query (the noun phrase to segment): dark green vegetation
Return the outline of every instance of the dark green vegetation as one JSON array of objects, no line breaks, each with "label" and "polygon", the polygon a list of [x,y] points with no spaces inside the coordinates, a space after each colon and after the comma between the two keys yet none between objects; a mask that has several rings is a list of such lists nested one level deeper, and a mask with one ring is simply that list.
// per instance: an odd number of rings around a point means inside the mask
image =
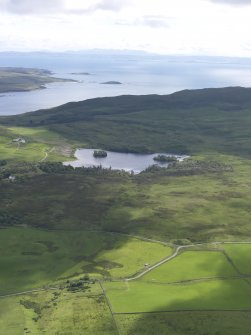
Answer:
[{"label": "dark green vegetation", "polygon": [[[23,334],[24,330],[33,334],[99,334],[148,335],[152,334],[177,335],[247,335],[251,327],[251,289],[250,244],[214,244],[215,241],[251,241],[251,159],[251,89],[237,88],[227,88],[177,92],[168,96],[128,96],[98,99],[69,104],[48,110],[1,118],[0,159],[5,163],[0,165],[0,202],[1,274],[2,294],[44,287],[45,291],[0,299],[0,327],[12,335]],[[65,160],[64,155],[75,147],[94,147],[129,152],[171,152],[175,154],[189,153],[192,157],[182,163],[174,163],[168,168],[152,167],[138,175],[98,168],[74,168],[63,166],[59,161]],[[135,280],[124,281],[148,269],[150,265],[170,256],[171,249],[161,244],[134,239],[130,234],[155,239],[175,245],[204,244],[196,247],[183,248],[177,256]],[[17,144],[8,144],[14,136],[27,139],[25,145],[17,149]],[[18,178],[9,181],[8,175]]]},{"label": "dark green vegetation", "polygon": [[223,153],[246,157],[250,157],[251,151],[251,88],[234,88],[210,89],[188,91],[183,91],[165,96],[152,95],[148,96],[124,96],[112,98],[104,98],[88,100],[81,102],[75,102],[47,110],[15,116],[0,118],[1,122],[9,125],[30,126],[39,126],[43,125],[59,133],[68,139],[74,140],[86,147],[128,152],[165,152],[177,154],[187,153],[192,154]]},{"label": "dark green vegetation", "polygon": [[161,155],[158,155],[153,158],[155,162],[156,161],[162,163],[166,163],[177,162],[177,158],[174,156],[170,156],[159,154]]},{"label": "dark green vegetation", "polygon": [[[217,158],[233,168],[229,171],[219,168],[220,164],[211,164],[215,168],[210,170],[210,161],[203,161],[204,170],[190,164],[189,168],[151,171],[134,176],[127,173],[96,169],[74,169],[57,164],[40,163],[31,176],[23,174],[24,179],[13,183],[3,180],[1,184],[1,199],[0,208],[1,226],[13,225],[12,219],[7,219],[15,217],[20,224],[49,229],[97,229],[135,234],[167,241],[185,240],[191,242],[223,240],[249,240],[251,235],[250,192],[251,182],[249,161],[244,161],[226,156],[221,156]],[[0,169],[7,170],[8,164]],[[11,174],[15,175],[15,170],[10,170]]]},{"label": "dark green vegetation", "polygon": [[30,91],[38,89],[42,89],[46,87],[44,86],[49,83],[57,82],[74,81],[72,80],[52,77],[52,73],[50,71],[41,69],[28,68],[4,67],[0,67],[0,93],[12,92],[23,91]]},{"label": "dark green vegetation", "polygon": [[94,150],[93,155],[95,158],[102,158],[107,157],[107,152],[103,150]]}]

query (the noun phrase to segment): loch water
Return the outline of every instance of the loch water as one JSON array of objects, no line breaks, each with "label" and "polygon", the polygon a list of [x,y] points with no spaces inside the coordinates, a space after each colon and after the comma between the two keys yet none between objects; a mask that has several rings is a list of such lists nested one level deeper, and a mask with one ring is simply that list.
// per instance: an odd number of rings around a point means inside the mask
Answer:
[{"label": "loch water", "polygon": [[[167,167],[169,163],[160,163],[152,159],[160,153],[150,154],[122,153],[107,151],[107,157],[99,158],[94,157],[93,153],[95,149],[77,149],[75,153],[76,160],[63,163],[66,165],[70,165],[75,168],[76,167],[86,167],[101,166],[104,168],[110,168],[114,170],[119,170],[132,171],[136,174],[141,172],[150,166],[155,164],[163,167]],[[175,156],[180,162],[189,156],[183,155],[172,155],[167,153],[163,153],[166,155]]]}]

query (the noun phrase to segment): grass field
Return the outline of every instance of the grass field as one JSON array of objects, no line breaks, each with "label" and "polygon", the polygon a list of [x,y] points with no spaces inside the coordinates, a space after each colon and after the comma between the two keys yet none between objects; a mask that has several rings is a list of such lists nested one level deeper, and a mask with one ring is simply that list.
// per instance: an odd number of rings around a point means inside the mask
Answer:
[{"label": "grass field", "polygon": [[181,281],[218,276],[219,277],[224,276],[222,277],[234,276],[238,274],[233,267],[228,261],[224,254],[220,252],[210,251],[186,251],[170,261],[164,264],[145,275],[142,279],[143,281],[170,282]]},{"label": "grass field", "polygon": [[113,335],[117,334],[116,328],[102,292],[98,284],[91,284],[87,290],[73,293],[65,290],[59,290],[37,293],[15,297],[5,298],[0,298],[0,324],[1,334],[16,335],[21,335],[29,333],[36,335],[44,334],[53,335],[83,335],[81,334],[91,335],[95,334],[100,335]]},{"label": "grass field", "polygon": [[176,312],[145,314],[121,315],[116,315],[116,318],[120,326],[121,335],[131,335],[135,334],[140,335],[156,335],[156,329],[158,334],[169,335],[209,335],[235,335],[237,334],[244,335],[249,333],[251,325],[251,312],[224,312],[220,311],[214,312],[207,312],[194,312],[174,313]]},{"label": "grass field", "polygon": [[205,310],[209,309],[216,310],[240,310],[251,309],[251,287],[243,280],[239,279],[237,280],[218,280],[187,284],[164,284],[148,283],[136,281],[132,282],[114,282],[105,284],[106,291],[115,313],[137,313],[159,311],[192,310]]},{"label": "grass field", "polygon": [[144,267],[145,263],[153,264],[171,253],[171,248],[155,243],[148,242],[133,238],[101,233],[95,233],[80,231],[45,231],[33,229],[2,229],[0,232],[0,252],[1,256],[0,261],[0,294],[4,294],[29,290],[35,288],[39,288],[45,285],[57,282],[65,282],[68,278],[77,277],[87,273],[95,277],[112,276],[124,277],[129,276],[137,272]]},{"label": "grass field", "polygon": [[[96,259],[96,261],[101,262],[109,262],[113,263],[118,264],[118,267],[111,268],[109,272],[112,278],[128,277],[134,274],[143,270],[145,264],[151,265],[155,263],[165,257],[168,257],[172,252],[172,248],[164,246],[160,244],[155,243],[151,243],[134,239],[129,239],[128,241],[124,242],[122,246],[116,248],[116,245],[112,250],[106,251],[102,251]],[[143,257],[145,261],[143,264]],[[124,264],[124,267],[120,266]]]},{"label": "grass field", "polygon": [[[55,133],[44,128],[4,127],[0,125],[0,155],[1,159],[9,160],[15,162],[38,162],[43,160],[54,161],[60,161],[67,160],[67,155],[69,156],[71,152],[70,150],[70,146],[64,138],[56,133]],[[27,143],[23,144],[12,142],[13,139],[20,138],[18,137],[23,137]]]},{"label": "grass field", "polygon": [[240,272],[244,274],[251,274],[251,256],[250,258],[251,252],[251,244],[226,244],[225,243],[224,248],[227,253],[237,267]]},{"label": "grass field", "polygon": [[[237,269],[244,269],[249,257],[250,244],[212,244],[213,251],[203,250],[203,246],[198,246],[196,251],[186,250],[174,258],[144,275],[140,279],[131,281],[111,282],[104,283],[107,296],[111,304],[114,313],[121,330],[121,334],[155,334],[156,330],[161,333],[174,335],[199,334],[217,334],[232,335],[238,329],[244,335],[251,324],[250,316],[251,304],[251,283],[249,278],[243,278]],[[247,257],[243,263],[243,254]],[[216,279],[222,276],[226,279]],[[222,251],[227,252],[226,256]]]}]

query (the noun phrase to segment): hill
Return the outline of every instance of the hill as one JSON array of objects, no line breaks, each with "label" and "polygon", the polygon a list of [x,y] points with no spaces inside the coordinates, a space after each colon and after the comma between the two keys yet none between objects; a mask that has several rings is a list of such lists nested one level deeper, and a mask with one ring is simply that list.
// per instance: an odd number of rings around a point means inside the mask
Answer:
[{"label": "hill", "polygon": [[124,96],[92,99],[79,102],[72,102],[58,107],[15,116],[1,117],[0,123],[10,126],[16,126],[35,127],[44,126],[50,130],[58,133],[67,139],[75,141],[79,144],[91,147],[102,147],[103,149],[126,152],[157,152],[159,151],[184,154],[211,152],[216,152],[249,157],[251,153],[251,88],[229,87],[223,88],[192,90],[186,90],[168,95]]},{"label": "hill", "polygon": [[[96,99],[67,104],[59,107],[0,119],[0,183],[1,191],[0,214],[0,288],[0,328],[4,334],[54,334],[147,335],[157,334],[188,335],[197,334],[220,335],[248,334],[251,327],[250,262],[251,240],[251,162],[250,157],[251,89],[231,88],[184,91],[165,96],[126,96]],[[138,174],[100,168],[74,168],[60,164],[75,146],[108,148],[121,151],[152,152],[171,151],[192,153],[192,158],[167,168],[152,167]],[[25,139],[25,143],[15,142],[17,138]]]}]

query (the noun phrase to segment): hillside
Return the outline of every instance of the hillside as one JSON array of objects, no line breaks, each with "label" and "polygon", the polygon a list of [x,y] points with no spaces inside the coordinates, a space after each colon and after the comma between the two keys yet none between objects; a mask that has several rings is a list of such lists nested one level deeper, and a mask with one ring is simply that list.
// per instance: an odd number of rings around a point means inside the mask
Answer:
[{"label": "hillside", "polygon": [[[124,96],[112,98],[103,98],[71,103],[51,109],[16,116],[0,117],[0,183],[1,191],[0,214],[0,288],[0,329],[5,334],[24,334],[125,335],[153,335],[157,334],[184,335],[204,334],[211,335],[247,335],[251,327],[251,271],[250,262],[251,240],[251,159],[251,89],[231,88],[184,91],[165,96]],[[77,146],[140,152],[153,152],[169,151],[190,153],[191,157],[181,163],[175,163],[167,168],[151,167],[138,174],[101,168],[74,168],[62,164]],[[25,143],[15,142],[19,138],[24,139]]]},{"label": "hillside", "polygon": [[231,154],[248,157],[251,155],[251,88],[230,87],[226,88],[191,90],[185,90],[173,94],[161,96],[156,95],[138,96],[122,96],[110,98],[100,98],[77,102],[72,102],[55,108],[33,112],[15,116],[1,117],[0,122],[6,125],[32,127],[44,126],[68,139],[89,147],[101,147],[105,149],[126,152],[158,152],[158,151],[189,154],[194,153],[215,152]]}]

